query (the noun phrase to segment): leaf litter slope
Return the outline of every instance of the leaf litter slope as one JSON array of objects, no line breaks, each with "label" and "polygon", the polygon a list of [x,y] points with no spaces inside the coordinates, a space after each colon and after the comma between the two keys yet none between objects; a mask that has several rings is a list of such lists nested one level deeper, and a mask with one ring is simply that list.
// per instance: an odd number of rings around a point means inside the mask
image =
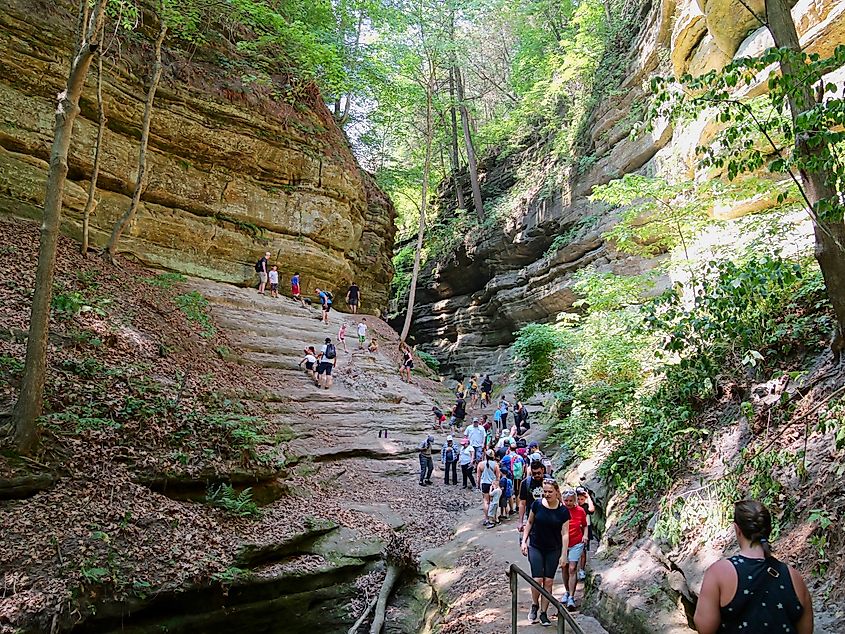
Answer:
[{"label": "leaf litter slope", "polygon": [[[375,478],[384,462],[355,458],[311,468],[282,468],[297,461],[287,449],[292,430],[287,423],[316,413],[287,402],[291,373],[230,361],[237,344],[212,320],[188,319],[182,308],[190,289],[173,277],[163,276],[122,258],[116,269],[97,257],[83,258],[72,241],[60,239],[40,451],[24,459],[5,449],[0,457],[0,480],[48,472],[56,480],[53,486],[29,498],[0,502],[0,565],[6,590],[0,600],[0,631],[51,628],[55,614],[64,627],[90,615],[99,604],[197,584],[219,583],[233,572],[239,548],[245,543],[272,544],[303,530],[315,516],[330,518],[363,534],[387,537],[393,532],[388,522],[369,513],[366,505],[385,505],[404,519],[404,534],[413,553],[441,544],[450,537],[456,509],[464,508],[471,498],[450,492],[446,501],[431,500],[429,490],[413,486],[413,476]],[[0,409],[9,409],[14,402],[24,356],[30,297],[38,247],[37,225],[0,218],[0,261],[5,277],[0,287]],[[153,480],[205,482],[235,476],[283,480],[283,495],[252,518],[234,516],[212,506],[171,499],[141,484]],[[384,349],[395,345],[395,333],[373,318]],[[305,555],[294,562],[300,570],[321,565],[320,557]],[[361,596],[372,595],[373,575],[361,582]],[[394,373],[393,350],[385,356],[384,372]],[[437,385],[420,377],[427,394],[433,398]],[[354,616],[366,604],[360,600],[349,607]],[[399,474],[411,472],[414,464],[402,464]],[[426,411],[420,411],[421,430],[427,422]],[[351,491],[360,509],[350,509]],[[209,314],[199,301],[198,314]]]}]

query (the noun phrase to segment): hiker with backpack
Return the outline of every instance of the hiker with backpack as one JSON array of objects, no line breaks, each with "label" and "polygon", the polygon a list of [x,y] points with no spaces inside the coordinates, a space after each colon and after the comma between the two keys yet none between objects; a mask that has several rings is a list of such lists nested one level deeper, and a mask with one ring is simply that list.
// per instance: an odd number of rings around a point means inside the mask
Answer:
[{"label": "hiker with backpack", "polygon": [[337,353],[336,348],[331,339],[327,337],[324,344],[321,348],[321,352],[319,356],[319,362],[317,370],[317,387],[323,387],[328,390],[331,386],[333,381],[332,372],[336,365],[337,361]]},{"label": "hiker with backpack", "polygon": [[268,281],[269,267],[269,259],[271,256],[271,252],[266,252],[263,257],[258,260],[255,265],[255,270],[259,277],[258,293],[264,295],[265,293],[265,287]]},{"label": "hiker with backpack", "polygon": [[433,470],[432,445],[434,441],[433,435],[428,435],[426,439],[418,446],[420,467],[420,473],[419,482],[420,486],[425,486],[433,484],[431,478]]},{"label": "hiker with backpack", "polygon": [[444,476],[444,484],[450,485],[450,470],[452,475],[452,484],[457,486],[457,465],[459,458],[459,452],[457,448],[454,444],[452,435],[448,435],[446,441],[441,450],[441,462],[444,466],[445,475]]},{"label": "hiker with backpack", "polygon": [[328,325],[328,317],[332,304],[332,294],[328,291],[315,288],[315,292],[319,299],[322,310],[322,314],[321,318],[324,323]]}]

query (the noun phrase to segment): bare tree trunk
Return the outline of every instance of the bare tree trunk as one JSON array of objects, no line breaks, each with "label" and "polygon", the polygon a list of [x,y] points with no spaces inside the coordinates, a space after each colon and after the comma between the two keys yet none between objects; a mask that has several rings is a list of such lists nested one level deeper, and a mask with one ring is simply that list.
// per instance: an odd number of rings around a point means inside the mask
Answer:
[{"label": "bare tree trunk", "polygon": [[[352,51],[353,62],[352,63],[357,66],[357,58],[360,47],[360,41],[362,30],[364,14],[363,9],[360,9],[359,14],[356,32],[356,36]],[[348,122],[350,114],[352,101],[352,91],[350,90],[346,95],[345,100],[346,98],[342,114],[338,119],[338,125],[342,127],[344,125]],[[335,114],[337,118],[339,109],[338,107]]]},{"label": "bare tree trunk", "polygon": [[370,634],[380,634],[384,625],[385,617],[386,613],[387,601],[394,587],[401,576],[402,570],[397,564],[390,563],[388,567],[385,579],[379,593],[375,609],[375,613],[374,620],[370,629]]},{"label": "bare tree trunk", "polygon": [[478,218],[480,222],[484,220],[484,212],[478,174],[477,161],[472,139],[470,127],[469,114],[466,106],[463,82],[460,69],[455,67],[455,78],[457,91],[457,95],[460,111],[471,184],[474,207]]},{"label": "bare tree trunk", "polygon": [[140,202],[141,195],[146,186],[147,152],[152,114],[156,91],[162,72],[161,48],[167,31],[167,26],[163,15],[159,15],[161,22],[158,36],[155,43],[155,60],[146,99],[139,152],[138,171],[135,187],[129,208],[115,224],[107,246],[107,258],[113,262],[122,233],[133,220]]},{"label": "bare tree trunk", "polygon": [[412,320],[415,301],[416,290],[426,225],[426,213],[428,194],[428,184],[431,166],[431,161],[433,137],[433,111],[432,86],[434,73],[430,62],[429,64],[429,74],[426,89],[426,147],[423,176],[418,235],[411,281],[410,284],[408,302],[405,320],[400,336],[400,341],[404,342],[408,336]]},{"label": "bare tree trunk", "polygon": [[458,141],[458,136],[457,115],[455,101],[454,72],[455,70],[453,66],[449,71],[448,79],[450,107],[451,132],[450,137],[450,152],[451,166],[455,190],[458,209],[466,209],[466,204],[463,189],[459,179],[460,163],[460,159]]},{"label": "bare tree trunk", "polygon": [[98,203],[95,197],[100,166],[101,150],[106,121],[102,92],[102,56],[97,57],[97,92],[98,114],[98,130],[95,145],[95,151],[91,179],[89,184],[86,204],[83,213],[82,238],[81,252],[83,256],[87,256],[89,244],[89,225],[90,217]]},{"label": "bare tree trunk", "polygon": [[59,94],[55,116],[54,139],[51,150],[34,292],[31,311],[24,372],[19,396],[13,412],[16,447],[22,453],[30,453],[37,443],[37,420],[42,411],[43,391],[45,380],[50,311],[59,226],[62,208],[63,191],[68,170],[67,158],[72,137],[73,124],[79,112],[79,100],[92,59],[100,47],[104,22],[104,11],[107,0],[97,0],[88,18],[76,52],[72,61],[66,89]]},{"label": "bare tree trunk", "polygon": [[[822,213],[814,211],[815,252],[836,317],[838,334],[834,338],[834,343],[845,335],[845,241],[845,224],[843,220],[843,209],[836,192],[832,175],[824,171],[811,171],[805,168],[799,171],[807,199],[814,206],[821,201],[830,201],[834,206],[833,210]],[[787,48],[797,53],[801,51],[800,42],[787,0],[766,0],[767,25],[777,48]],[[796,134],[795,153],[801,159],[816,159],[818,164],[822,164],[822,160],[831,150],[827,143],[814,143],[810,134]],[[789,98],[790,112],[794,125],[802,114],[812,110],[816,102],[811,86],[805,85]],[[780,63],[783,77],[793,76],[796,70],[791,61],[784,60]]]}]

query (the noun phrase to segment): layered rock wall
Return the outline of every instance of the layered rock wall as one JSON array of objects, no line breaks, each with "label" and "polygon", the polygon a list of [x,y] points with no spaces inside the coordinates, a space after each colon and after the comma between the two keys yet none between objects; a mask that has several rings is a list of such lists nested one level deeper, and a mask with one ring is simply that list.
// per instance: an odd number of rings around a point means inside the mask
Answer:
[{"label": "layered rock wall", "polygon": [[[571,309],[576,297],[572,290],[573,274],[587,265],[619,274],[638,274],[654,266],[654,262],[618,252],[601,236],[616,222],[612,213],[586,199],[594,187],[633,172],[684,180],[695,177],[694,149],[714,131],[706,116],[681,128],[658,124],[652,132],[632,139],[629,134],[638,112],[642,112],[647,100],[647,79],[653,74],[699,73],[723,66],[735,56],[752,54],[772,45],[767,32],[738,0],[663,0],[652,5],[630,47],[630,63],[620,87],[595,107],[589,118],[586,134],[592,165],[585,173],[571,176],[568,186],[551,194],[524,196],[517,212],[502,226],[486,230],[475,239],[464,241],[450,257],[426,269],[412,334],[449,369],[458,373],[504,369],[515,330],[532,321],[554,321],[558,313]],[[829,0],[800,0],[792,10],[805,51],[826,54],[845,41],[845,3]],[[505,180],[496,171],[509,168],[494,161],[485,165],[489,181]],[[555,237],[568,232],[574,237],[560,249],[548,251]],[[775,201],[756,201],[750,206],[740,201],[742,209],[758,211]],[[832,80],[842,82],[841,72]],[[731,210],[721,210],[722,215],[731,215]]]},{"label": "layered rock wall", "polygon": [[[253,264],[264,251],[271,251],[284,279],[300,271],[306,293],[318,286],[339,289],[355,278],[363,289],[366,311],[385,307],[392,273],[391,258],[395,229],[393,206],[358,166],[341,131],[337,127],[315,89],[295,101],[259,85],[243,83],[241,66],[225,67],[237,53],[221,38],[214,50],[200,51],[191,59],[166,44],[164,75],[156,97],[148,157],[149,180],[136,218],[119,247],[151,265],[221,281],[249,284],[254,278]],[[0,213],[36,218],[40,216],[52,137],[55,96],[64,88],[73,40],[72,4],[9,0],[0,18]],[[150,51],[136,40],[113,40],[104,62],[104,102],[108,121],[102,153],[99,202],[92,220],[92,244],[103,245],[115,220],[127,209],[134,183]],[[64,204],[63,231],[78,238],[96,137],[96,70],[92,67],[81,102],[82,112],[75,125]]]}]

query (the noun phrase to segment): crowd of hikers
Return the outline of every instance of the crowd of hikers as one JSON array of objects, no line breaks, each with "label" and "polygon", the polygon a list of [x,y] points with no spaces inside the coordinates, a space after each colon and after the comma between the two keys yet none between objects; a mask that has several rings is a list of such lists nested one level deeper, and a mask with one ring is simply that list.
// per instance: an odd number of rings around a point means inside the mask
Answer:
[{"label": "crowd of hikers", "polygon": [[[435,430],[449,432],[438,451],[444,474],[444,486],[457,486],[460,466],[462,488],[481,492],[482,527],[494,528],[516,516],[520,549],[535,581],[553,596],[555,579],[560,569],[563,586],[559,601],[568,610],[577,610],[576,593],[580,581],[585,579],[590,545],[601,537],[591,518],[597,509],[594,493],[583,486],[562,485],[555,476],[551,460],[536,441],[524,437],[529,428],[527,410],[521,402],[512,409],[505,395],[500,398],[491,421],[487,415],[475,416],[464,428],[466,413],[479,405],[490,406],[493,382],[473,376],[455,385],[455,405],[449,409],[432,406]],[[813,630],[812,602],[804,580],[795,569],[773,558],[769,541],[772,528],[770,511],[756,500],[745,500],[735,503],[734,527],[740,553],[714,563],[705,575],[694,618],[697,629],[701,634],[780,631],[796,634],[811,634]],[[432,485],[435,437],[431,433],[419,444],[420,486]],[[551,626],[548,599],[532,586],[528,622]]]}]

